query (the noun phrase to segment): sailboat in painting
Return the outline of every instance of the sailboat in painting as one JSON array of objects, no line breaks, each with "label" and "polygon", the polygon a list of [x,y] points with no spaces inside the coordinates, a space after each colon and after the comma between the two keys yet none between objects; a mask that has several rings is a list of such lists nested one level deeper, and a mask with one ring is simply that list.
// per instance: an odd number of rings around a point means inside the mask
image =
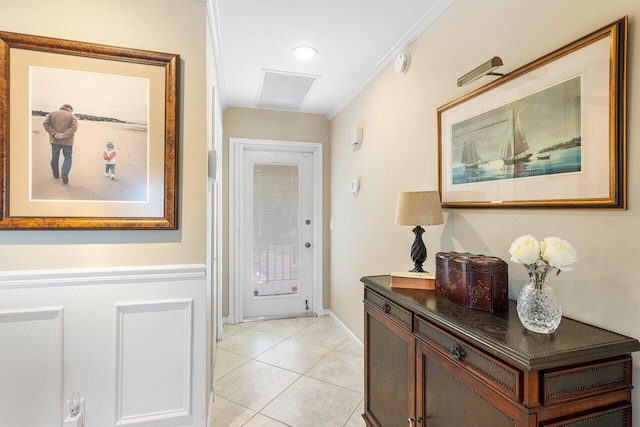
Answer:
[{"label": "sailboat in painting", "polygon": [[518,111],[512,111],[512,114],[509,121],[510,122],[507,131],[507,138],[501,152],[501,157],[504,163],[510,165],[529,161],[533,154],[525,152],[530,149],[525,136],[523,132]]},{"label": "sailboat in painting", "polygon": [[477,152],[475,142],[466,142],[463,148],[461,159],[461,163],[464,164],[466,169],[474,169],[478,168],[479,164],[484,163],[480,157]]}]

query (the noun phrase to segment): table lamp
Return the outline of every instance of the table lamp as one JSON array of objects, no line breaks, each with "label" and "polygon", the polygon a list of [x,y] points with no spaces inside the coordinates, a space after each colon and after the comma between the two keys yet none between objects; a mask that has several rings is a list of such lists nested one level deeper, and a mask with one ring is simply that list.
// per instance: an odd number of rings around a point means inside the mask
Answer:
[{"label": "table lamp", "polygon": [[400,192],[398,196],[395,223],[397,225],[407,225],[414,226],[413,231],[415,238],[411,248],[411,258],[414,263],[414,268],[409,272],[425,272],[422,266],[427,257],[427,250],[422,238],[424,231],[423,226],[444,224],[440,199],[438,191],[421,191],[419,192]]}]

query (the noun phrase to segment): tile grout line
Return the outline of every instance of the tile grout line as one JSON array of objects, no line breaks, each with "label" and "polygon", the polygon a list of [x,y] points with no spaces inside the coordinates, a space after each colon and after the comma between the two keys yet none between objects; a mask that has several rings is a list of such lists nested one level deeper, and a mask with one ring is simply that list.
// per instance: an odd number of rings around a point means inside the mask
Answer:
[{"label": "tile grout line", "polygon": [[263,410],[276,400],[283,394],[291,387],[299,381],[303,376],[304,375],[299,375],[299,377],[288,386],[284,389],[276,396],[270,401],[258,412],[257,413],[261,415],[275,420],[283,424],[287,425],[289,425],[278,419],[268,416],[262,413]]},{"label": "tile grout line", "polygon": [[[347,427],[346,426],[353,417],[356,414],[361,403],[363,403],[364,399],[364,394],[362,398],[360,401],[357,405],[355,409],[353,411],[350,416],[347,420],[343,426],[343,427]],[[361,416],[363,414],[357,414]]]},{"label": "tile grout line", "polygon": [[[276,400],[290,388],[304,377],[335,387],[341,388],[341,389],[361,395],[361,398],[349,416],[345,421],[343,425],[346,425],[357,410],[364,397],[363,393],[348,388],[337,384],[332,383],[328,381],[320,379],[303,374],[295,373],[300,376],[293,382],[283,390],[256,413],[272,419],[274,419],[262,413],[263,410]],[[337,350],[332,350],[319,361],[306,371],[307,372],[317,365],[323,360],[329,356],[330,356],[332,352]],[[276,421],[281,423],[287,425],[287,424],[277,418]]]},{"label": "tile grout line", "polygon": [[[347,387],[307,375],[312,370],[332,355],[339,354],[357,357],[362,357],[362,354],[337,349],[347,342],[353,342],[340,326],[336,324],[334,320],[330,318],[330,322],[319,318],[314,321],[304,321],[305,326],[286,337],[277,334],[245,326],[240,326],[245,330],[233,334],[230,338],[246,331],[253,331],[259,333],[266,334],[273,337],[281,338],[281,340],[255,355],[250,357],[224,348],[219,349],[247,360],[215,380],[218,381],[252,361],[286,371],[291,373],[297,375],[297,378],[269,401],[257,411],[256,411],[228,398],[220,397],[254,413],[251,417],[245,424],[256,418],[258,414],[282,424],[291,427],[290,425],[276,418],[266,415],[262,411],[283,395],[288,390],[295,384],[305,377],[324,384],[342,389],[357,394],[360,398],[356,406],[341,426],[346,426],[357,412],[360,405],[364,399],[364,395],[362,391],[357,391]],[[259,360],[257,358],[278,346],[288,342],[294,342],[298,344],[315,346],[327,350],[327,353],[309,367],[302,373],[300,373],[273,363]],[[305,341],[293,338],[310,327],[315,324],[325,327],[335,328],[341,331],[346,336],[343,340],[330,348]]]}]

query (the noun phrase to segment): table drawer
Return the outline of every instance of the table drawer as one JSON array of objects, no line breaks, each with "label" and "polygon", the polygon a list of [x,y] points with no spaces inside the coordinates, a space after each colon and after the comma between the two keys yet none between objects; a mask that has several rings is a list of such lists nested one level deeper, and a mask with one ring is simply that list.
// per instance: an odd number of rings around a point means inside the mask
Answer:
[{"label": "table drawer", "polygon": [[545,404],[560,402],[582,398],[588,395],[620,389],[632,389],[632,358],[625,357],[618,359],[603,361],[577,367],[548,371],[543,373],[543,396]]},{"label": "table drawer", "polygon": [[384,297],[368,289],[365,289],[365,302],[375,307],[384,313],[390,316],[398,321],[410,331],[412,330],[412,318],[413,316],[411,312],[401,307]]},{"label": "table drawer", "polygon": [[631,427],[631,404],[627,404],[612,408],[598,409],[584,415],[541,423],[540,427],[624,427]]},{"label": "table drawer", "polygon": [[415,333],[418,338],[446,355],[451,359],[455,359],[468,370],[492,387],[518,403],[522,401],[522,383],[523,373],[516,369],[487,354],[463,341],[456,338],[431,322],[416,316],[415,327]]}]

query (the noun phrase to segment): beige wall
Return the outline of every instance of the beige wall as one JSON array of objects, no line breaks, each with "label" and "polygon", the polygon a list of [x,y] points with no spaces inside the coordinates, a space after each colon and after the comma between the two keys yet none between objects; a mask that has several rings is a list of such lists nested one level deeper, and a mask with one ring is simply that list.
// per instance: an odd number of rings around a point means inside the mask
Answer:
[{"label": "beige wall", "polygon": [[[637,26],[640,15],[640,3],[635,0],[603,2],[599,0],[529,1],[497,0],[484,1],[458,0],[408,48],[412,58],[410,71],[404,76],[396,75],[391,65],[349,105],[330,121],[332,152],[331,215],[335,223],[331,236],[331,309],[358,337],[363,338],[362,289],[359,279],[365,275],[383,274],[410,267],[409,249],[413,236],[409,227],[394,226],[395,205],[398,191],[438,189],[436,108],[494,79],[489,76],[467,87],[457,88],[456,79],[494,55],[500,56],[506,65],[499,71],[509,72],[626,15],[630,18],[628,106],[629,186],[627,211],[587,210],[549,210],[445,209],[445,225],[428,227],[424,237],[429,251],[427,266],[433,272],[434,254],[441,250],[459,250],[496,255],[509,261],[508,248],[515,237],[530,233],[538,237],[559,236],[575,244],[581,259],[573,271],[551,279],[566,315],[640,339],[640,265],[640,208],[637,203],[640,198],[640,153],[633,148],[640,134],[640,123],[636,119],[640,105],[640,56],[636,55],[640,42]],[[527,278],[523,268],[510,262],[510,292],[513,299]],[[348,133],[358,125],[364,128],[364,144],[354,152],[348,145]],[[361,177],[361,193],[354,198],[347,184],[355,177]],[[635,384],[640,384],[640,354],[635,354]],[[634,397],[635,406],[640,407],[640,396],[636,390]],[[634,411],[635,424],[640,424],[640,411]]]},{"label": "beige wall", "polygon": [[39,0],[14,1],[0,0],[0,29],[6,31],[179,54],[181,58],[180,75],[179,170],[178,217],[179,229],[175,231],[0,231],[0,270],[11,270],[119,266],[205,263],[206,219],[206,111],[205,62],[206,20],[205,3],[198,0],[114,0],[107,2],[79,0],[59,0],[55,4]]},{"label": "beige wall", "polygon": [[223,257],[225,261],[223,267],[223,316],[227,316],[229,312],[228,299],[229,279],[228,252],[228,234],[229,215],[228,208],[229,194],[228,190],[229,176],[228,160],[229,156],[229,138],[239,138],[323,143],[323,204],[324,238],[323,269],[324,281],[323,286],[324,308],[328,308],[329,296],[330,291],[328,286],[330,273],[328,217],[330,206],[329,190],[330,182],[330,160],[329,131],[327,118],[323,115],[244,108],[229,108],[224,112],[223,121],[224,158],[223,187],[223,204],[225,208],[223,215],[223,236],[224,242]]}]

